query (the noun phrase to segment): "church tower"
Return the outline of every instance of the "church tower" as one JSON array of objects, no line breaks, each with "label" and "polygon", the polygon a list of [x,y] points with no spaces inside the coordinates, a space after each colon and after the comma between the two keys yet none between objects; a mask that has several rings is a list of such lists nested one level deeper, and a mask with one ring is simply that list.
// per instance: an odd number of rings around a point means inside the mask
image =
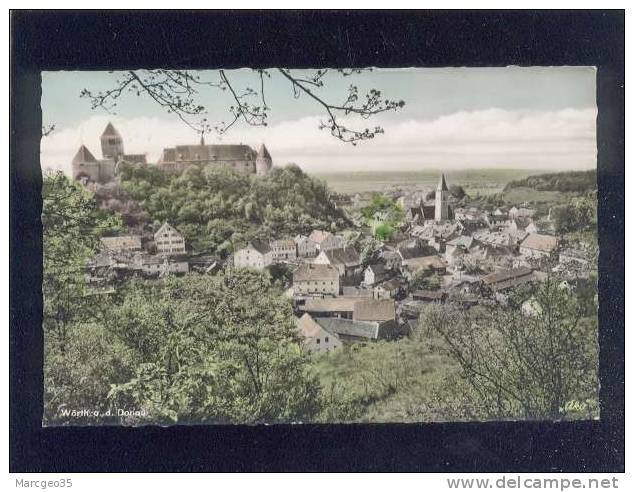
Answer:
[{"label": "church tower", "polygon": [[269,172],[272,167],[272,159],[270,154],[266,148],[264,144],[262,144],[258,152],[255,163],[256,167],[256,175],[265,175]]},{"label": "church tower", "polygon": [[104,159],[112,159],[117,161],[120,156],[124,155],[123,141],[121,136],[112,124],[109,122],[101,136],[101,142],[102,154]]},{"label": "church tower", "polygon": [[449,204],[448,206],[449,192],[445,178],[444,173],[442,173],[438,185],[435,192],[435,221],[444,221],[449,219]]}]

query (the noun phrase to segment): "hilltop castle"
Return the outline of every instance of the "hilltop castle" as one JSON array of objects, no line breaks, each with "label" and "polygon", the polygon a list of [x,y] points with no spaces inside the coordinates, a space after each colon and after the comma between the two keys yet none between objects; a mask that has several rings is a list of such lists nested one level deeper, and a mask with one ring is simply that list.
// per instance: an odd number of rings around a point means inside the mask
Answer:
[{"label": "hilltop castle", "polygon": [[[229,167],[239,172],[249,174],[266,175],[272,167],[272,158],[263,143],[257,153],[252,147],[245,145],[206,145],[202,136],[199,145],[183,145],[164,149],[161,157],[155,166],[167,172],[180,173],[195,165],[209,165]],[[145,154],[124,154],[123,138],[112,124],[108,123],[101,137],[102,159],[96,159],[89,149],[82,144],[72,162],[72,178],[85,183],[89,182],[103,184],[112,181],[118,173],[121,163],[144,166],[148,165]]]},{"label": "hilltop castle", "polygon": [[109,122],[100,138],[101,142],[102,159],[97,160],[84,144],[81,146],[72,161],[72,173],[73,179],[84,182],[105,183],[113,180],[118,171],[119,165],[124,162],[136,165],[147,165],[146,156],[143,154],[124,154],[123,140],[120,134]]}]

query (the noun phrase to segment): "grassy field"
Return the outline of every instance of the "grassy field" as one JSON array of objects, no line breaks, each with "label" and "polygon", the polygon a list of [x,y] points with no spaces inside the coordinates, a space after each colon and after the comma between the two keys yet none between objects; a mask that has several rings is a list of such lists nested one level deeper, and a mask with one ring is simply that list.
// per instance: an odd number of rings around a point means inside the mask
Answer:
[{"label": "grassy field", "polygon": [[421,422],[420,407],[429,400],[434,387],[442,381],[445,375],[455,367],[445,356],[431,351],[429,344],[423,341],[406,338],[395,342],[383,342],[349,345],[340,350],[329,353],[313,354],[312,368],[317,373],[324,388],[331,390],[354,402],[356,408],[363,408],[362,413],[342,420],[361,422]]},{"label": "grassy field", "polygon": [[[338,192],[351,194],[375,191],[379,192],[394,188],[409,189],[415,188],[430,189],[435,187],[438,181],[440,170],[417,171],[330,173],[315,173],[316,177],[326,181],[331,189]],[[468,170],[445,171],[446,178],[449,185],[455,184],[463,186],[466,192],[470,194],[480,193],[480,195],[500,192],[509,181],[521,179],[534,174],[540,174],[544,170],[530,169],[519,170],[511,169],[480,169]]]}]

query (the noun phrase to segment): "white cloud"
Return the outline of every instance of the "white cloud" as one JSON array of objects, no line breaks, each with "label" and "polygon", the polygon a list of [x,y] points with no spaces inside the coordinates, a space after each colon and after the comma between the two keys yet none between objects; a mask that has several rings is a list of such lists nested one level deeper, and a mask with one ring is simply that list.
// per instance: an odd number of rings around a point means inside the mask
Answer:
[{"label": "white cloud", "polygon": [[[278,166],[293,161],[309,171],[346,171],[454,167],[587,168],[596,166],[596,109],[566,109],[558,111],[507,110],[493,108],[486,110],[454,113],[431,120],[394,121],[386,118],[350,122],[361,128],[380,124],[386,132],[367,142],[361,142],[355,147],[338,141],[327,132],[318,129],[320,117],[310,117],[284,122],[264,128],[237,127],[221,139],[208,137],[206,142],[243,143],[256,147],[265,142]],[[147,153],[150,162],[156,161],[164,147],[197,142],[197,136],[180,121],[141,117],[132,119],[113,118],[112,122],[123,135],[126,153]],[[75,128],[62,128],[42,140],[42,166],[69,170],[71,160],[82,142],[99,158],[100,152],[99,136],[110,119],[106,116],[93,116]]]}]

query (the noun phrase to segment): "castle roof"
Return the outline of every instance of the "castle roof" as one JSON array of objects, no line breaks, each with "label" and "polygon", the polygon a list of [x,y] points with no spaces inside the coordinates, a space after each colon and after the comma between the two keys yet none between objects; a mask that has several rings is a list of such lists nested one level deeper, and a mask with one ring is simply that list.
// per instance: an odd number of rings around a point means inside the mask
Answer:
[{"label": "castle roof", "polygon": [[436,189],[443,191],[448,191],[448,187],[447,186],[445,177],[444,173],[442,173],[439,181],[438,188]]},{"label": "castle roof", "polygon": [[81,145],[81,146],[72,161],[73,165],[80,163],[97,162],[95,157],[93,155],[85,146],[86,145]]},{"label": "castle roof", "polygon": [[106,127],[103,133],[102,132],[102,137],[105,136],[111,136],[118,137],[120,138],[121,136],[114,126],[109,122]]},{"label": "castle roof", "polygon": [[241,161],[247,159],[253,159],[257,156],[255,152],[249,145],[228,145],[212,144],[210,145],[181,145],[163,150],[163,156],[161,160],[164,162],[185,161],[205,161],[209,160],[228,161]]},{"label": "castle roof", "polygon": [[259,149],[258,153],[258,157],[267,158],[267,159],[271,159],[271,156],[264,144],[262,144]]}]

